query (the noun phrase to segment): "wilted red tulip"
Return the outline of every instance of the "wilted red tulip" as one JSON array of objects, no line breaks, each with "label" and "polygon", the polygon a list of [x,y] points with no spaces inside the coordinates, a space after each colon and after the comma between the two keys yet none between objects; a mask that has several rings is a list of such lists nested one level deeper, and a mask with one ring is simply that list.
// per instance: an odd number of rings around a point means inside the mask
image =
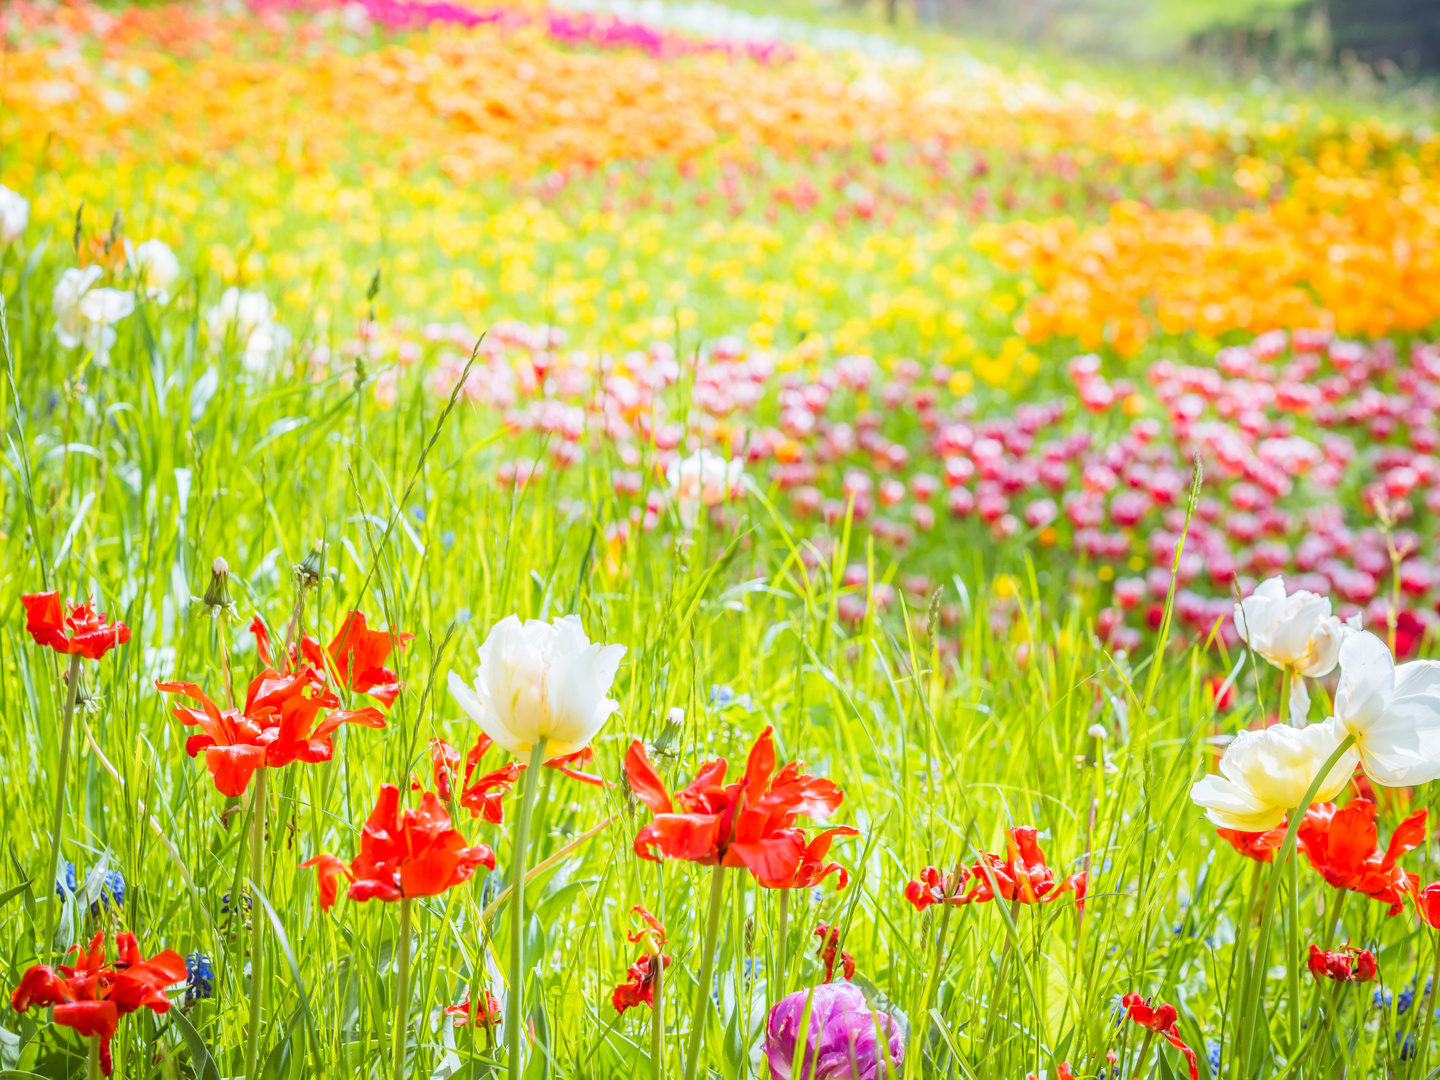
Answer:
[{"label": "wilted red tulip", "polygon": [[[672,963],[672,956],[660,952],[667,939],[663,924],[641,904],[631,909],[646,924],[645,928],[630,932],[627,936],[632,943],[643,943],[646,950],[627,970],[627,981],[616,986],[612,993],[612,1005],[620,1015],[628,1008],[643,1004],[653,1008],[656,979],[657,974]],[[657,958],[661,966],[656,968]]]},{"label": "wilted red tulip", "polygon": [[1180,1039],[1176,1025],[1178,1015],[1175,1007],[1166,1003],[1151,1007],[1139,994],[1131,993],[1122,997],[1122,1003],[1132,1021],[1149,1030],[1159,1034],[1184,1055],[1188,1063],[1190,1080],[1198,1080],[1198,1063],[1196,1053]]},{"label": "wilted red tulip", "polygon": [[[465,757],[464,777],[459,804],[490,823],[498,824],[504,821],[502,799],[512,791],[526,765],[513,761],[477,777],[473,776],[483,755],[494,743],[489,736],[481,731],[475,744]],[[445,790],[453,780],[455,767],[458,763],[458,751],[442,740],[432,740],[432,766],[435,771],[436,785],[443,799]],[[593,761],[593,749],[587,746],[574,753],[545,761],[544,765],[580,782],[604,787],[606,782],[600,777],[570,768],[571,764]],[[442,756],[446,775],[442,778]]]},{"label": "wilted red tulip", "polygon": [[1287,829],[1287,822],[1282,819],[1280,825],[1273,829],[1262,832],[1251,832],[1222,828],[1216,828],[1217,835],[1232,845],[1236,851],[1248,858],[1264,863],[1273,862],[1275,851],[1282,845]]},{"label": "wilted red tulip", "polygon": [[494,870],[494,852],[483,843],[468,848],[464,838],[454,827],[438,796],[427,791],[418,808],[400,810],[400,789],[390,784],[381,784],[376,804],[362,829],[359,853],[348,867],[333,856],[323,853],[299,865],[316,869],[322,909],[328,910],[337,895],[336,875],[344,873],[352,882],[346,895],[357,902],[372,899],[393,902],[418,896],[437,895],[469,879],[478,864]]},{"label": "wilted red tulip", "polygon": [[1327,978],[1333,981],[1362,983],[1372,981],[1377,975],[1377,966],[1374,956],[1369,951],[1346,945],[1341,951],[1325,951],[1313,944],[1309,948],[1307,966],[1316,980]]},{"label": "wilted red tulip", "polygon": [[640,857],[656,861],[662,858],[686,860],[704,865],[748,868],[765,888],[796,888],[802,880],[817,881],[840,867],[820,864],[832,835],[856,835],[855,831],[844,827],[827,830],[808,844],[803,830],[793,825],[800,816],[820,821],[833,813],[843,799],[843,793],[833,782],[802,773],[803,763],[788,763],[776,774],[773,729],[767,726],[751,749],[743,777],[735,783],[723,784],[728,765],[724,758],[703,763],[693,782],[672,799],[637,739],[626,754],[625,772],[638,799],[654,812],[654,820],[637,834],[633,848]]},{"label": "wilted red tulip", "polygon": [[22,1014],[30,1008],[53,1006],[53,1022],[74,1029],[79,1036],[100,1039],[100,1066],[105,1077],[111,1074],[110,1042],[117,1030],[120,1017],[144,1007],[162,1015],[171,1007],[164,988],[187,978],[187,967],[182,956],[168,949],[147,960],[140,953],[134,933],[121,933],[116,936],[117,959],[113,967],[105,964],[104,933],[96,933],[83,953],[79,944],[69,950],[80,955],[84,965],[61,965],[58,970],[47,965],[36,965],[26,970],[11,997],[11,1007]]},{"label": "wilted red tulip", "polygon": [[1403,894],[1418,885],[1418,878],[1395,866],[1399,856],[1425,842],[1427,813],[1425,809],[1416,811],[1396,828],[1383,856],[1378,849],[1378,837],[1375,821],[1376,805],[1369,800],[1356,798],[1338,811],[1333,803],[1316,803],[1308,809],[1298,831],[1298,844],[1311,864],[1331,886],[1359,892],[1390,905],[1388,916],[1396,915],[1403,907]]},{"label": "wilted red tulip", "polygon": [[839,926],[831,926],[823,923],[817,925],[811,934],[819,939],[816,956],[823,962],[825,973],[825,984],[833,981],[835,967],[838,959],[841,965],[844,976],[847,981],[853,978],[856,965],[853,956],[847,952],[839,949],[839,945],[841,930]]},{"label": "wilted red tulip", "polygon": [[207,767],[220,793],[230,797],[243,795],[256,768],[279,767],[295,761],[314,763],[330,760],[333,755],[332,733],[344,722],[382,729],[386,722],[378,709],[340,710],[338,698],[325,689],[323,679],[309,666],[285,676],[267,668],[250,682],[244,709],[220,709],[196,684],[188,682],[156,682],[157,690],[180,694],[202,703],[199,709],[176,704],[172,712],[187,726],[200,726],[201,733],[188,737],[185,749],[192,758],[204,749]]},{"label": "wilted red tulip", "polygon": [[1083,907],[1087,884],[1086,872],[1082,870],[1057,882],[1055,873],[1045,862],[1044,855],[1038,844],[1038,831],[1029,825],[1009,829],[1006,858],[986,852],[968,869],[973,885],[965,896],[948,902],[962,904],[991,901],[998,895],[1003,900],[1027,904],[1051,902],[1068,892],[1074,891],[1078,906]]},{"label": "wilted red tulip", "polygon": [[38,645],[49,647],[62,654],[79,656],[98,661],[106,651],[130,640],[130,630],[122,623],[107,623],[105,613],[96,613],[89,601],[79,605],[63,605],[57,592],[21,595],[26,615],[26,629]]},{"label": "wilted red tulip", "polygon": [[922,911],[930,905],[942,903],[958,906],[966,902],[962,891],[970,876],[970,871],[964,867],[958,867],[956,875],[945,874],[933,866],[926,866],[918,879],[908,882],[904,891],[905,898],[918,910]]}]

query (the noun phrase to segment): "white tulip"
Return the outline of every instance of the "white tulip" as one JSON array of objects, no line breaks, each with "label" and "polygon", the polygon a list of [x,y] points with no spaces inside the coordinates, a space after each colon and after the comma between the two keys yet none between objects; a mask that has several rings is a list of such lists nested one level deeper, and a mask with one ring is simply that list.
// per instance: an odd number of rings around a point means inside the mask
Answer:
[{"label": "white tulip", "polygon": [[132,271],[143,287],[146,298],[152,302],[162,305],[168,303],[170,296],[169,289],[180,277],[180,265],[178,259],[168,245],[157,239],[150,239],[136,246],[131,253]]},{"label": "white tulip", "polygon": [[1412,786],[1440,778],[1440,661],[1420,660],[1397,666],[1387,646],[1376,635],[1363,631],[1348,638],[1340,649],[1341,676],[1335,699],[1335,720],[1343,734],[1354,734],[1362,766],[1372,781],[1385,786]]},{"label": "white tulip", "polygon": [[93,287],[103,273],[99,266],[91,266],[84,269],[72,268],[65,271],[55,286],[52,299],[52,312],[56,320],[55,332],[59,343],[66,348],[85,346],[91,349],[96,365],[105,366],[109,364],[109,352],[116,340],[114,325],[135,311],[134,293],[126,290]]},{"label": "white tulip", "polygon": [[291,335],[285,327],[275,321],[275,309],[267,297],[260,292],[244,290],[232,286],[223,293],[218,304],[212,307],[207,314],[207,323],[214,342],[219,343],[233,335],[233,343],[241,349],[242,366],[251,373],[262,374],[274,366],[291,343]]},{"label": "white tulip", "polygon": [[7,246],[17,240],[23,233],[28,225],[29,215],[29,202],[22,196],[0,183],[0,247]]},{"label": "white tulip", "polygon": [[[1208,775],[1192,785],[1191,799],[1206,811],[1207,818],[1219,827],[1257,833],[1276,827],[1289,811],[1296,810],[1322,766],[1346,736],[1335,719],[1331,719],[1299,729],[1281,723],[1258,731],[1242,730],[1226,750],[1219,765],[1219,775]],[[1314,799],[1328,802],[1341,792],[1353,774],[1359,756],[1353,748],[1347,751],[1326,777]]]},{"label": "white tulip", "polygon": [[531,750],[542,736],[546,739],[546,759],[574,753],[588,745],[619,703],[607,697],[626,650],[624,646],[592,644],[584,632],[579,617],[572,615],[548,623],[538,620],[521,621],[513,614],[497,623],[478,652],[480,661],[473,689],[455,670],[449,673],[448,686],[460,705],[494,741],[528,763]]},{"label": "white tulip", "polygon": [[1322,677],[1335,669],[1342,643],[1348,633],[1360,628],[1360,615],[1355,615],[1346,623],[1333,615],[1329,598],[1303,590],[1287,595],[1282,577],[1277,576],[1262,583],[1234,609],[1234,621],[1240,637],[1255,651],[1275,666],[1290,673],[1290,698],[1287,719],[1302,724],[1309,710],[1309,697],[1304,677]]},{"label": "white tulip", "polygon": [[739,458],[728,460],[703,448],[693,456],[672,461],[667,470],[667,481],[677,502],[677,508],[683,525],[688,529],[696,525],[702,508],[727,501],[740,490],[745,463]]}]

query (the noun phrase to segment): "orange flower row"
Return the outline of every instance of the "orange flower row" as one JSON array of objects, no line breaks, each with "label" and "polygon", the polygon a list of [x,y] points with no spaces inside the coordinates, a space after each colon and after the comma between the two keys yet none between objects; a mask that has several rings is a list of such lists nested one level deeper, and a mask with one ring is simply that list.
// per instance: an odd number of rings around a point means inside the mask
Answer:
[{"label": "orange flower row", "polygon": [[942,144],[1031,149],[1082,146],[1125,162],[1207,159],[1221,148],[1216,134],[1197,124],[1094,95],[1060,94],[979,64],[970,69],[922,65],[913,71],[815,53],[772,67],[710,54],[666,61],[633,50],[600,54],[558,48],[536,27],[441,28],[356,56],[339,48],[306,17],[224,18],[171,8],[127,11],[117,20],[73,8],[57,9],[67,36],[98,35],[110,75],[75,52],[67,64],[39,43],[48,24],[29,6],[23,8],[21,47],[8,57],[6,111],[27,121],[6,133],[37,148],[53,135],[91,161],[161,154],[201,163],[210,152],[238,152],[303,170],[332,166],[356,135],[375,137],[407,167],[437,163],[457,182],[494,174],[523,175],[539,168],[663,154],[691,157],[717,144],[780,150],[848,145],[858,138],[936,140]]},{"label": "orange flower row", "polygon": [[1403,162],[1394,169],[1357,179],[1304,172],[1288,196],[1272,205],[1222,223],[1196,210],[1156,211],[1134,202],[1116,203],[1107,222],[1088,229],[1067,218],[1040,223],[1016,222],[980,230],[974,245],[1011,272],[1031,274],[1040,287],[1015,322],[1017,331],[1033,342],[1058,337],[1077,339],[1087,349],[1106,343],[1128,356],[1156,335],[1195,331],[1213,338],[1233,329],[1254,333],[1285,327],[1324,326],[1345,335],[1379,336],[1396,331],[1421,331],[1440,318],[1440,183],[1423,179],[1414,165]]}]

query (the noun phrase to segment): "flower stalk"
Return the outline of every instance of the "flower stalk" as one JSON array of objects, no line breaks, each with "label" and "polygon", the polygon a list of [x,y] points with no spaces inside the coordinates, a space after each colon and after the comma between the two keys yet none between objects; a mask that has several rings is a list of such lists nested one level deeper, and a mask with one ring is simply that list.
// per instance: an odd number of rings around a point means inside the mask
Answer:
[{"label": "flower stalk", "polygon": [[47,952],[52,946],[58,922],[59,909],[64,900],[54,891],[59,868],[68,765],[73,734],[73,718],[77,700],[81,657],[78,652],[70,655],[67,677],[68,687],[62,722],[60,756],[56,784],[56,795],[51,826],[51,847],[47,880],[47,891],[54,896],[44,948]]},{"label": "flower stalk", "polygon": [[1236,1056],[1241,1080],[1251,1077],[1250,1056],[1255,1030],[1249,1019],[1257,1015],[1263,984],[1276,896],[1284,866],[1293,855],[1300,824],[1305,813],[1328,776],[1357,740],[1352,732],[1345,737],[1318,770],[1300,804],[1292,810],[1284,839],[1272,864],[1252,963],[1246,988],[1246,999],[1240,1016],[1239,1047]]},{"label": "flower stalk", "polygon": [[525,867],[529,830],[545,755],[547,737],[540,734],[531,751],[529,766],[525,771],[520,811],[512,848],[511,917],[511,955],[509,992],[506,1003],[506,1029],[511,1080],[519,1080],[523,1075],[522,1055],[523,998],[525,972],[524,951],[525,907],[524,901]]},{"label": "flower stalk", "polygon": [[713,867],[703,949],[684,1075],[685,1080],[692,1080],[697,1075],[698,1061],[703,1044],[704,1026],[710,999],[710,992],[717,941],[724,882],[724,867],[718,864]]},{"label": "flower stalk", "polygon": [[[1424,1019],[1419,1039],[1416,1044],[1413,1059],[1413,1067],[1418,1069],[1417,1075],[1426,1077],[1425,1066],[1428,1055],[1429,1038],[1435,1010],[1433,999],[1423,1002]],[[1440,986],[1440,932],[1437,932],[1437,943],[1430,984],[1432,996],[1435,987]],[[1419,1003],[1423,997],[1423,992],[1417,987],[1416,999]]]},{"label": "flower stalk", "polygon": [[663,1080],[665,1074],[664,1061],[664,1007],[663,1002],[665,961],[661,949],[657,946],[651,953],[650,969],[653,974],[653,997],[651,1043],[651,1072],[652,1080]]},{"label": "flower stalk", "polygon": [[[258,904],[252,910],[251,970],[249,1027],[247,1036],[246,1073],[248,1080],[255,1080],[258,1076],[261,999],[263,984],[263,927]],[[262,768],[256,771],[253,799],[251,849],[252,862],[251,871],[252,894],[257,892],[262,888],[264,869],[264,850],[266,826],[266,780],[268,769]]]},{"label": "flower stalk", "polygon": [[99,1036],[91,1036],[88,1041],[87,1080],[101,1080],[102,1073],[100,1056],[101,1050],[101,1040]]},{"label": "flower stalk", "polygon": [[[408,1024],[408,1010],[410,999],[411,939],[412,935],[411,898],[407,896],[400,900],[400,918],[397,997],[392,1054],[394,1077],[399,1080],[405,1076],[406,1039]],[[485,1005],[482,998],[481,1009]]]},{"label": "flower stalk", "polygon": [[776,973],[777,987],[776,998],[785,996],[788,980],[788,961],[787,950],[788,942],[789,896],[790,890],[782,889],[779,893],[778,934],[778,952]]}]

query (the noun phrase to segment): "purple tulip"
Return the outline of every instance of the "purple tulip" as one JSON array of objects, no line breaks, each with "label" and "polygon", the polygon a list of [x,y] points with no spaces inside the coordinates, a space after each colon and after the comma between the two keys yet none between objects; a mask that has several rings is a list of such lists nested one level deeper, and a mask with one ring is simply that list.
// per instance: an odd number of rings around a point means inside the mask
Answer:
[{"label": "purple tulip", "polygon": [[900,1076],[904,1045],[900,1027],[888,1013],[873,1012],[862,991],[850,982],[835,982],[796,992],[782,999],[769,1012],[766,1028],[766,1054],[774,1080],[790,1080],[806,1001],[813,993],[803,1060],[796,1080],[886,1080],[886,1053],[877,1040],[877,1029],[887,1034],[889,1061]]}]

